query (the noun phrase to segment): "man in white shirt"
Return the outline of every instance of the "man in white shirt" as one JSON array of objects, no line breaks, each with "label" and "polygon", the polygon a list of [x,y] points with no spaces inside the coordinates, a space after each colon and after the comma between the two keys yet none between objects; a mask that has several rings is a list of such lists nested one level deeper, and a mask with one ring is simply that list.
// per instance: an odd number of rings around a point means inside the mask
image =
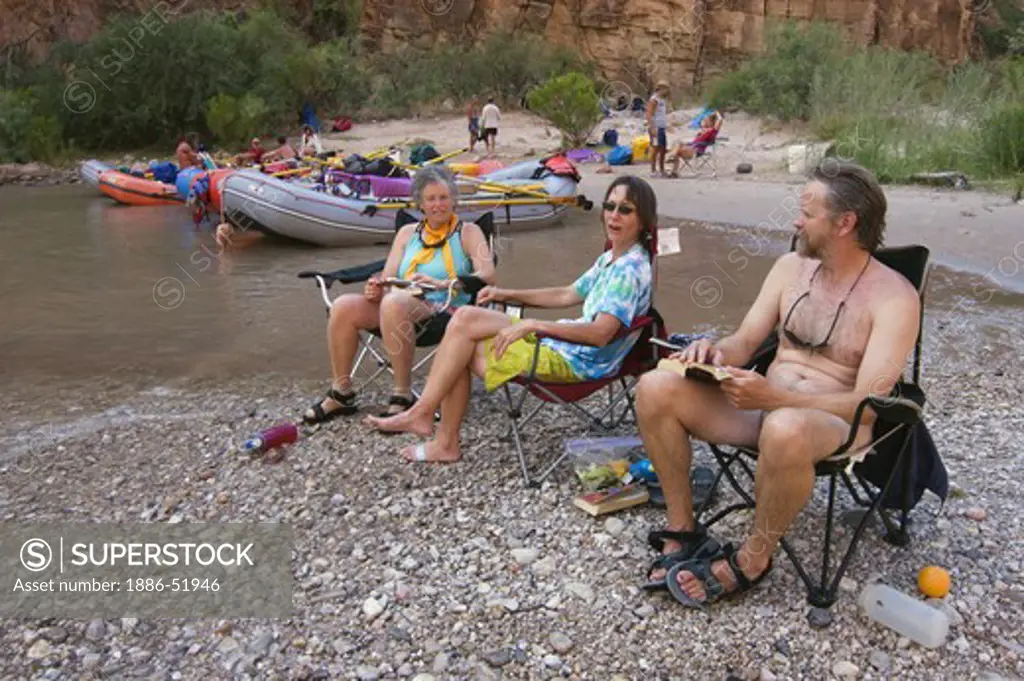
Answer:
[{"label": "man in white shirt", "polygon": [[494,103],[494,97],[489,97],[487,103],[482,109],[480,119],[480,126],[483,132],[483,139],[485,143],[488,156],[493,156],[495,152],[496,140],[501,114],[499,109]]}]

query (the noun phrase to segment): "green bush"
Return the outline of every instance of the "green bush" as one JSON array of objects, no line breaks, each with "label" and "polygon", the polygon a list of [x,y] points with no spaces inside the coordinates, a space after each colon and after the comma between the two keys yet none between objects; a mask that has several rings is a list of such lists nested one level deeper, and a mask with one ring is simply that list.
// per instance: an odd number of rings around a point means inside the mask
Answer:
[{"label": "green bush", "polygon": [[62,129],[60,123],[55,117],[41,113],[41,108],[30,90],[10,91],[0,89],[0,162],[27,163],[34,160],[53,162],[58,156],[62,148]]},{"label": "green bush", "polygon": [[1007,103],[993,109],[984,119],[981,126],[983,133],[979,135],[978,149],[983,163],[987,164],[991,175],[1000,175],[1024,173],[1024,104],[1016,103]]},{"label": "green bush", "polygon": [[222,144],[233,145],[243,145],[252,138],[262,134],[268,119],[269,109],[263,99],[249,92],[238,98],[225,94],[217,95],[209,101],[206,108],[205,121],[208,128]]},{"label": "green bush", "polygon": [[801,28],[792,23],[770,25],[766,37],[766,50],[763,55],[747,62],[738,70],[725,76],[712,86],[710,97],[711,105],[719,108],[735,106],[755,114],[775,116],[783,120],[806,119],[810,117],[812,101],[811,95],[813,82],[818,69],[828,67],[841,53],[843,38],[841,31],[831,24],[813,23]]},{"label": "green bush", "polygon": [[594,83],[582,73],[571,72],[564,75],[552,78],[530,92],[528,96],[528,102],[530,109],[548,120],[563,133],[563,144],[573,147],[582,147],[590,133],[603,116]]}]

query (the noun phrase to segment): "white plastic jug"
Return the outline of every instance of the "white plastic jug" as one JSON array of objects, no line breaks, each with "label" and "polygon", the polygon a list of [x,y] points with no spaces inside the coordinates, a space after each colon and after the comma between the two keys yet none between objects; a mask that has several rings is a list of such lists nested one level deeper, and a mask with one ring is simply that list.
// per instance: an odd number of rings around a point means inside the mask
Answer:
[{"label": "white plastic jug", "polygon": [[880,583],[871,583],[862,591],[859,602],[869,618],[886,626],[927,648],[937,648],[943,644],[947,636],[950,622],[947,615],[923,602]]}]

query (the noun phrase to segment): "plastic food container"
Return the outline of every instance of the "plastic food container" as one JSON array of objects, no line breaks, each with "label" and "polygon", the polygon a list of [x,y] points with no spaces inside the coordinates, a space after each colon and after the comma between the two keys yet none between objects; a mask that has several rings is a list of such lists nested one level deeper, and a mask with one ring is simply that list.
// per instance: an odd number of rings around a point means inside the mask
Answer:
[{"label": "plastic food container", "polygon": [[642,440],[637,436],[589,438],[566,441],[565,447],[577,476],[586,489],[592,491],[620,483],[629,472],[630,455],[636,448],[642,448]]}]

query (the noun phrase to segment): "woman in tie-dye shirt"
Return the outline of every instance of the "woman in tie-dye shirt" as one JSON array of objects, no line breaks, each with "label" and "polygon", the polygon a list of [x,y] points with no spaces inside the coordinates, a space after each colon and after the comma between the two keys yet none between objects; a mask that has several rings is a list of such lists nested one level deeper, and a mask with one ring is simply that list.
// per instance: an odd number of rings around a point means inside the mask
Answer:
[{"label": "woman in tie-dye shirt", "polygon": [[[544,381],[569,382],[597,379],[617,372],[635,340],[617,335],[650,308],[652,280],[651,255],[657,212],[656,197],[648,182],[633,176],[621,176],[609,185],[602,208],[603,235],[611,245],[583,275],[567,287],[515,290],[487,287],[477,295],[478,306],[493,302],[514,301],[531,307],[560,308],[584,304],[581,318],[548,322],[536,319],[519,320],[483,307],[463,307],[452,317],[433,363],[423,395],[411,409],[391,418],[368,418],[369,424],[384,432],[412,432],[429,438],[433,433],[434,414],[439,406],[443,417],[434,440],[402,451],[405,458],[415,461],[454,461],[460,458],[459,429],[469,401],[471,373],[483,378],[490,391],[516,376],[528,374],[538,353],[536,376]],[[536,333],[554,337],[541,340],[538,352]]]}]

